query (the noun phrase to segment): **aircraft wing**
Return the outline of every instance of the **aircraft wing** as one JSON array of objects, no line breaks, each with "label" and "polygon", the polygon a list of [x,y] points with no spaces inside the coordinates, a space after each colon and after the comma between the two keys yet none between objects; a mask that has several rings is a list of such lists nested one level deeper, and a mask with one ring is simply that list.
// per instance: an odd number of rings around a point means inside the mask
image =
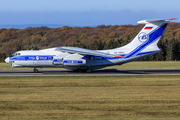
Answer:
[{"label": "aircraft wing", "polygon": [[76,47],[58,47],[55,49],[62,52],[75,53],[73,54],[77,53],[82,55],[86,55],[99,56],[108,57],[112,57],[112,58],[116,55],[101,52],[98,51],[85,49]]}]

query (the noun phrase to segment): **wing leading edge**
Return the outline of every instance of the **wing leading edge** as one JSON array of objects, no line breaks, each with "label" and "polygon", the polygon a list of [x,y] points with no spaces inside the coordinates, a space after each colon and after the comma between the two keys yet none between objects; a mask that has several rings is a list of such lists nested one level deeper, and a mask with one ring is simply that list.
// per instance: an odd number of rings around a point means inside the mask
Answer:
[{"label": "wing leading edge", "polygon": [[98,51],[85,49],[76,47],[57,47],[56,50],[63,52],[73,53],[73,54],[77,53],[83,55],[87,55],[98,56],[109,57],[114,58],[115,56],[116,55],[101,52]]}]

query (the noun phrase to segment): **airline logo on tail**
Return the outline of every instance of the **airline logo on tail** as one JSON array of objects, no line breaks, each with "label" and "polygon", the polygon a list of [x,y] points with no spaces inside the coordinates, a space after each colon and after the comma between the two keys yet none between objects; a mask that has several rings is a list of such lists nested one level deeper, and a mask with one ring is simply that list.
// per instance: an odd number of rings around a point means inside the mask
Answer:
[{"label": "airline logo on tail", "polygon": [[149,40],[149,36],[145,33],[143,32],[139,34],[138,39],[140,42],[144,42]]}]

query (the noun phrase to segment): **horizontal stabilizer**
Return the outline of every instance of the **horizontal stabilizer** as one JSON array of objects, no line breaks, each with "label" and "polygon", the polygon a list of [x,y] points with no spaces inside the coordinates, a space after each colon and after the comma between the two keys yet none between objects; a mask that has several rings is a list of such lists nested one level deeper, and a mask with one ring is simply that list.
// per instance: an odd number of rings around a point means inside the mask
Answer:
[{"label": "horizontal stabilizer", "polygon": [[173,18],[169,19],[163,19],[149,20],[143,20],[136,22],[139,24],[144,24],[158,22],[168,22],[172,20],[176,20],[178,18]]}]

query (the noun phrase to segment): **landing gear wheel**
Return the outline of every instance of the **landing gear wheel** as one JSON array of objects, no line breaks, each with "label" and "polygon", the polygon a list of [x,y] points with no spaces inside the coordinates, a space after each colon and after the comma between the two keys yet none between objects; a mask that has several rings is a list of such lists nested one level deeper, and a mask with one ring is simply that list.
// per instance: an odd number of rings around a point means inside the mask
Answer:
[{"label": "landing gear wheel", "polygon": [[88,70],[85,72],[90,73],[93,71],[91,69],[86,69]]},{"label": "landing gear wheel", "polygon": [[38,69],[34,68],[33,71],[33,72],[38,73],[39,72]]}]

